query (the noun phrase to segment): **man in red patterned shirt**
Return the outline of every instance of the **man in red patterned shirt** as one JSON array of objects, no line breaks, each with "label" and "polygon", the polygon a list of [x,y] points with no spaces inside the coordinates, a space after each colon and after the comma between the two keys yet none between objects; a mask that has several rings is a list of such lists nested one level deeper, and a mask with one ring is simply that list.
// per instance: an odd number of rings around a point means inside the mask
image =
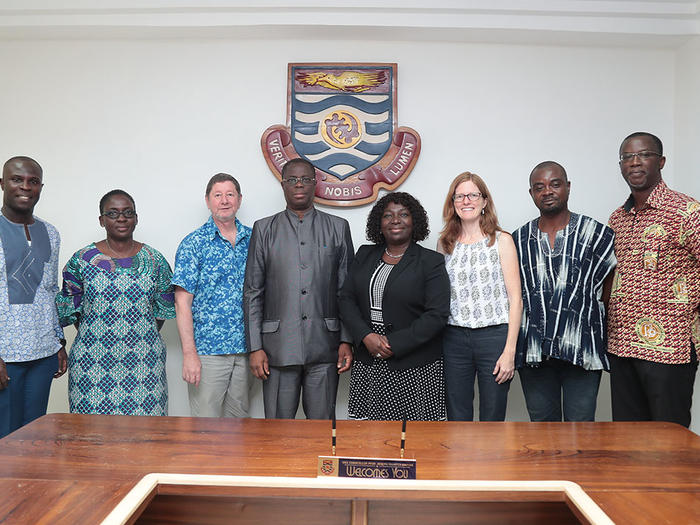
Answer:
[{"label": "man in red patterned shirt", "polygon": [[650,133],[636,132],[625,138],[620,148],[620,170],[631,191],[628,200],[610,216],[609,226],[615,231],[615,252],[618,263],[614,276],[609,303],[608,332],[608,349],[610,354],[613,421],[661,420],[690,426],[693,387],[698,364],[696,351],[699,333],[698,308],[700,301],[700,204],[695,199],[670,189],[662,180],[661,171],[665,163],[662,142]]}]

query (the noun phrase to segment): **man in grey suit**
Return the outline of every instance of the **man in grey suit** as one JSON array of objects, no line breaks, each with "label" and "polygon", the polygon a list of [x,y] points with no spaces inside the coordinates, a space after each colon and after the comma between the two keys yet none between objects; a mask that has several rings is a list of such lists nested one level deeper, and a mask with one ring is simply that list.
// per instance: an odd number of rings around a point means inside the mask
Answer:
[{"label": "man in grey suit", "polygon": [[349,225],[345,219],[316,210],[313,205],[316,181],[313,164],[303,159],[293,159],[283,166],[281,183],[287,205],[284,211],[255,222],[250,241],[244,288],[244,313],[251,372],[263,381],[263,398],[266,418],[295,418],[302,390],[302,406],[308,419],[329,419],[334,411],[339,374],[350,369],[352,361],[351,337],[340,321],[338,311],[338,294],[345,279],[354,255]]}]

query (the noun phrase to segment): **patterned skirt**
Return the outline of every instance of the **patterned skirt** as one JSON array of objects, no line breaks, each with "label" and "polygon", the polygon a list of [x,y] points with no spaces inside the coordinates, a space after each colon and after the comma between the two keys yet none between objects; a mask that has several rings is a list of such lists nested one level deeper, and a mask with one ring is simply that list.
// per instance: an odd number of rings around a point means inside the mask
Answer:
[{"label": "patterned skirt", "polygon": [[401,370],[390,370],[387,361],[374,357],[371,365],[367,365],[358,360],[354,361],[351,374],[349,397],[349,417],[353,419],[384,420],[424,420],[429,421],[446,420],[445,391],[442,358],[423,366]]}]

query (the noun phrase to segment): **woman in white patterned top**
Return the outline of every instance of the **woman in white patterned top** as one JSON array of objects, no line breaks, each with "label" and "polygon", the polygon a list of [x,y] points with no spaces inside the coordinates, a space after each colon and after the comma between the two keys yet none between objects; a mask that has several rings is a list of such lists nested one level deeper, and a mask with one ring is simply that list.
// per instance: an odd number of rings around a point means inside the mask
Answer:
[{"label": "woman in white patterned top", "polygon": [[494,204],[486,184],[478,175],[466,172],[454,178],[450,186],[443,209],[444,228],[438,242],[438,251],[445,254],[446,266],[451,285],[450,314],[445,332],[443,349],[448,420],[473,420],[474,378],[479,383],[479,420],[484,421],[501,421],[505,419],[508,390],[514,374],[514,360],[518,334],[522,313],[522,302],[518,260],[513,238],[499,226]]}]

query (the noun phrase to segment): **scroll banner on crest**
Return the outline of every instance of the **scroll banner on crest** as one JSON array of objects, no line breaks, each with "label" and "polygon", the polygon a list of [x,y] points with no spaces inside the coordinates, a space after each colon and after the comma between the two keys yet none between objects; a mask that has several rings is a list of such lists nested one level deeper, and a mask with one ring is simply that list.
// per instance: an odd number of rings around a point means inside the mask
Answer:
[{"label": "scroll banner on crest", "polygon": [[421,142],[417,132],[407,127],[397,127],[396,64],[328,64],[296,63],[288,65],[288,86],[287,125],[275,125],[268,128],[261,137],[261,146],[266,160],[273,174],[280,180],[282,167],[291,159],[303,158],[315,165],[317,182],[315,196],[315,202],[333,206],[356,206],[374,201],[380,189],[392,190],[398,187],[411,172],[420,154]]}]

